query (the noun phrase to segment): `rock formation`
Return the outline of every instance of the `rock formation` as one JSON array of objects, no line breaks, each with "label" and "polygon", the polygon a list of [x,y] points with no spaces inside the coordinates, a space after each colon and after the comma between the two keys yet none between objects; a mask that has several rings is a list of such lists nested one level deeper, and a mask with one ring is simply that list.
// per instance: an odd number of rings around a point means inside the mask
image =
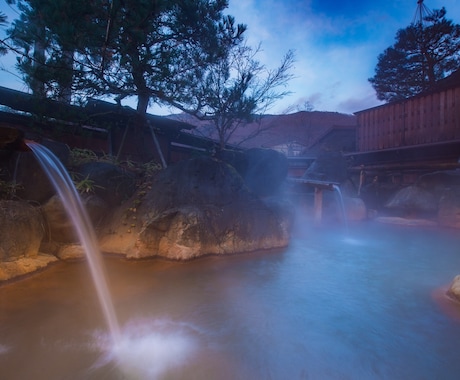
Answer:
[{"label": "rock formation", "polygon": [[460,275],[457,275],[454,279],[449,288],[447,292],[447,295],[452,299],[458,302],[460,302]]},{"label": "rock formation", "polygon": [[139,207],[131,208],[130,214],[116,217],[109,227],[110,233],[103,237],[101,246],[104,251],[125,254],[129,257],[137,258],[151,256],[161,256],[170,259],[185,260],[208,254],[228,254],[282,247],[288,245],[291,214],[276,201],[265,202],[248,189],[243,179],[233,167],[221,161],[207,157],[200,157],[182,161],[160,172],[153,180]]},{"label": "rock formation", "polygon": [[386,204],[387,209],[391,210],[396,213],[407,215],[411,217],[418,216],[426,217],[436,221],[441,226],[447,227],[460,228],[460,170],[448,170],[430,173],[422,176],[413,185],[405,187],[398,191],[393,196]]},{"label": "rock formation", "polygon": [[0,281],[8,280],[34,271],[40,268],[46,267],[49,263],[57,260],[54,256],[39,254],[39,248],[44,235],[44,221],[39,209],[28,204],[27,202],[2,200],[0,206]]}]

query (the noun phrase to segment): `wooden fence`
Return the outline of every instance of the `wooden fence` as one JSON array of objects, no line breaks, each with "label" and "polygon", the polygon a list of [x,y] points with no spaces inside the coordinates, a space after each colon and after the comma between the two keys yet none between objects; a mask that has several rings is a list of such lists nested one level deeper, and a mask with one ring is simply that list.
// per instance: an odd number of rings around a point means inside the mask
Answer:
[{"label": "wooden fence", "polygon": [[357,151],[362,152],[429,144],[448,142],[460,139],[460,82],[458,85],[414,97],[403,101],[391,103],[362,111],[356,113],[357,119]]}]

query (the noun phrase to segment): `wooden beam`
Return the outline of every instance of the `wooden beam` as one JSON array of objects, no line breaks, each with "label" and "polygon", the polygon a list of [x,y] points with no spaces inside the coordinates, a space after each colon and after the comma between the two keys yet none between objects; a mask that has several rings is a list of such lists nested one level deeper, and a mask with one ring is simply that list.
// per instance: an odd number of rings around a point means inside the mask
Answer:
[{"label": "wooden beam", "polygon": [[319,187],[315,187],[314,198],[314,222],[317,226],[321,223],[322,217],[322,211],[323,189]]}]

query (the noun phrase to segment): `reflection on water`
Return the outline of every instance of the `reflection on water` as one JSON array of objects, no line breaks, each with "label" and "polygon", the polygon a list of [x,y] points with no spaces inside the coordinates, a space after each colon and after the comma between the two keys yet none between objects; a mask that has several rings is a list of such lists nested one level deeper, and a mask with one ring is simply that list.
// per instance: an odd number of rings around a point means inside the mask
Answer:
[{"label": "reflection on water", "polygon": [[105,327],[86,263],[59,263],[48,270],[23,281],[0,287],[0,378],[12,379],[274,379],[457,379],[460,372],[457,347],[460,340],[460,324],[443,313],[431,296],[433,290],[446,285],[460,272],[460,238],[456,232],[364,223],[350,226],[348,236],[343,236],[343,232],[308,227],[296,234],[290,247],[282,252],[268,252],[222,258],[210,257],[187,263],[148,260],[135,262],[112,258],[106,260],[108,274],[125,340],[117,347],[108,347]]}]

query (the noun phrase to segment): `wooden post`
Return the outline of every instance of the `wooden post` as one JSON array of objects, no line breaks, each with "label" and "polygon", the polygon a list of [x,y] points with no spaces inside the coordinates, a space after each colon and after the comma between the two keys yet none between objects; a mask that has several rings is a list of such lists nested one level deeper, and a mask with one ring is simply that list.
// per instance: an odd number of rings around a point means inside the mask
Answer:
[{"label": "wooden post", "polygon": [[321,223],[322,215],[322,205],[323,191],[320,187],[315,187],[314,196],[314,221],[317,226]]},{"label": "wooden post", "polygon": [[155,146],[160,157],[163,169],[167,168],[167,164],[162,151],[160,145],[153,128],[152,124],[149,122],[148,124]]}]

